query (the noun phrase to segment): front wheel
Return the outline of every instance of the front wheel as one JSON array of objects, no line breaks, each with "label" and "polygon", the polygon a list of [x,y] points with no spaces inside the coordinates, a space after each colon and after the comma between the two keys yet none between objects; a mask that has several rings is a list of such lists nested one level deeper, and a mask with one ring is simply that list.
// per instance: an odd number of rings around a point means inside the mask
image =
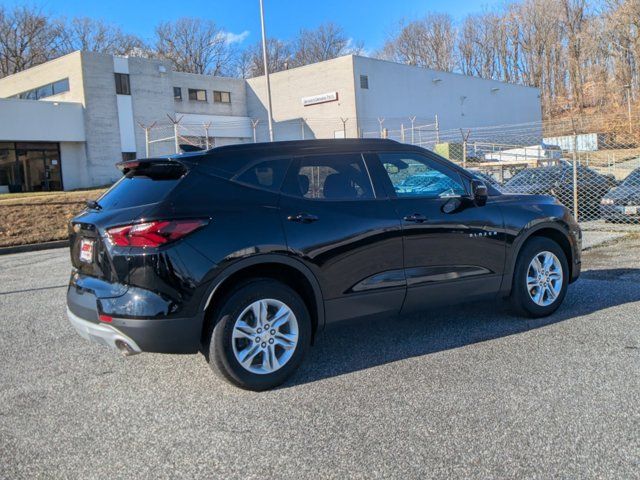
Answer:
[{"label": "front wheel", "polygon": [[258,391],[272,388],[281,384],[294,372],[302,360],[310,343],[311,333],[311,321],[306,306],[298,294],[286,285],[274,280],[260,279],[249,282],[240,287],[225,300],[217,312],[218,320],[214,326],[209,347],[209,362],[214,371],[233,384],[242,388]]},{"label": "front wheel", "polygon": [[566,255],[557,243],[550,239],[542,237],[537,237],[528,241],[522,249],[517,259],[512,288],[511,299],[512,306],[521,315],[537,318],[547,316],[555,312],[565,298],[569,277],[569,271]]}]

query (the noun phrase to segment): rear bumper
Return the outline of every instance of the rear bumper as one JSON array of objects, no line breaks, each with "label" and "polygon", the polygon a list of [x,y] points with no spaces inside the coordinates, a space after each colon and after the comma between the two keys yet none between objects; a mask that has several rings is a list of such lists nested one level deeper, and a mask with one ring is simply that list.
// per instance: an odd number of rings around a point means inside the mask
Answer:
[{"label": "rear bumper", "polygon": [[101,344],[118,351],[126,355],[141,353],[142,351],[136,342],[112,326],[104,324],[97,324],[81,318],[73,313],[67,307],[67,315],[70,322],[80,336],[90,341]]},{"label": "rear bumper", "polygon": [[[200,349],[203,314],[193,317],[168,317],[153,309],[157,314],[152,317],[119,314],[115,312],[126,311],[146,312],[155,305],[156,294],[145,295],[146,290],[136,289],[136,295],[123,294],[117,297],[104,298],[96,294],[96,290],[89,289],[85,283],[83,288],[73,279],[67,290],[67,304],[69,320],[81,336],[91,341],[109,346],[127,354],[144,352],[167,353],[197,353]],[[99,320],[101,313],[109,316],[112,320],[107,323]]]}]

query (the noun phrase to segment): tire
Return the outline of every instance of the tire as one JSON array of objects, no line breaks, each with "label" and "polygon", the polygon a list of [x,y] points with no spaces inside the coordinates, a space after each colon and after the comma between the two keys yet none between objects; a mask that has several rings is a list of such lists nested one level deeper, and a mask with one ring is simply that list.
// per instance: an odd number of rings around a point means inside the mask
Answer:
[{"label": "tire", "polygon": [[[526,242],[519,253],[515,269],[510,300],[513,308],[519,315],[536,318],[545,317],[555,312],[562,303],[566,295],[569,279],[569,270],[566,255],[560,246],[551,239],[543,237],[534,237]],[[539,261],[551,259],[554,263],[550,267],[542,269],[541,277],[535,276],[536,268],[533,264],[534,258],[538,258]],[[557,279],[557,271],[561,269],[561,279]],[[535,278],[536,282],[530,282],[531,278]],[[528,287],[535,284],[533,288]],[[541,291],[542,295],[538,296]]]},{"label": "tire", "polygon": [[[293,374],[303,359],[311,341],[311,320],[306,305],[297,293],[285,284],[271,279],[256,279],[241,285],[227,296],[216,311],[216,320],[210,337],[208,357],[211,368],[225,380],[241,388],[256,391],[267,390],[282,384]],[[276,318],[276,313],[286,312],[287,308],[289,312],[286,323],[284,314]],[[280,324],[276,327],[268,323],[274,320]],[[243,357],[247,359],[244,366],[240,361]]]}]

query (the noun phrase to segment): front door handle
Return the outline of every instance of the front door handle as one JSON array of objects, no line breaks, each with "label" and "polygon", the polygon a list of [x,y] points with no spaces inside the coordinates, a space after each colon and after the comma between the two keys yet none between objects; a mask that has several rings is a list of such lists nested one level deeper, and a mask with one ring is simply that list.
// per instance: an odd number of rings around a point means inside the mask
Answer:
[{"label": "front door handle", "polygon": [[423,215],[419,213],[414,213],[414,214],[403,217],[403,220],[407,222],[422,223],[428,220],[427,219],[424,215]]},{"label": "front door handle", "polygon": [[289,215],[286,220],[299,223],[312,223],[319,220],[319,217],[315,215],[306,213],[298,213],[300,214],[293,215]]}]

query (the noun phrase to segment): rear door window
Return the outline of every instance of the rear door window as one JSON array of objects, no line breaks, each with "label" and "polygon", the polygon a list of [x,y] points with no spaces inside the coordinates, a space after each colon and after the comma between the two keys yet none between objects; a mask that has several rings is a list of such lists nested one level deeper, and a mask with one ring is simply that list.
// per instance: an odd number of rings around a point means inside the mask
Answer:
[{"label": "rear door window", "polygon": [[258,162],[250,166],[235,178],[237,182],[272,191],[279,191],[285,176],[289,163],[289,159],[274,159],[272,160],[266,160]]},{"label": "rear door window", "polygon": [[283,192],[291,195],[313,200],[339,201],[352,200],[369,200],[374,198],[374,193],[368,171],[360,154],[338,154],[336,155],[323,155],[303,157],[294,161],[289,171],[286,182],[283,188]]}]

